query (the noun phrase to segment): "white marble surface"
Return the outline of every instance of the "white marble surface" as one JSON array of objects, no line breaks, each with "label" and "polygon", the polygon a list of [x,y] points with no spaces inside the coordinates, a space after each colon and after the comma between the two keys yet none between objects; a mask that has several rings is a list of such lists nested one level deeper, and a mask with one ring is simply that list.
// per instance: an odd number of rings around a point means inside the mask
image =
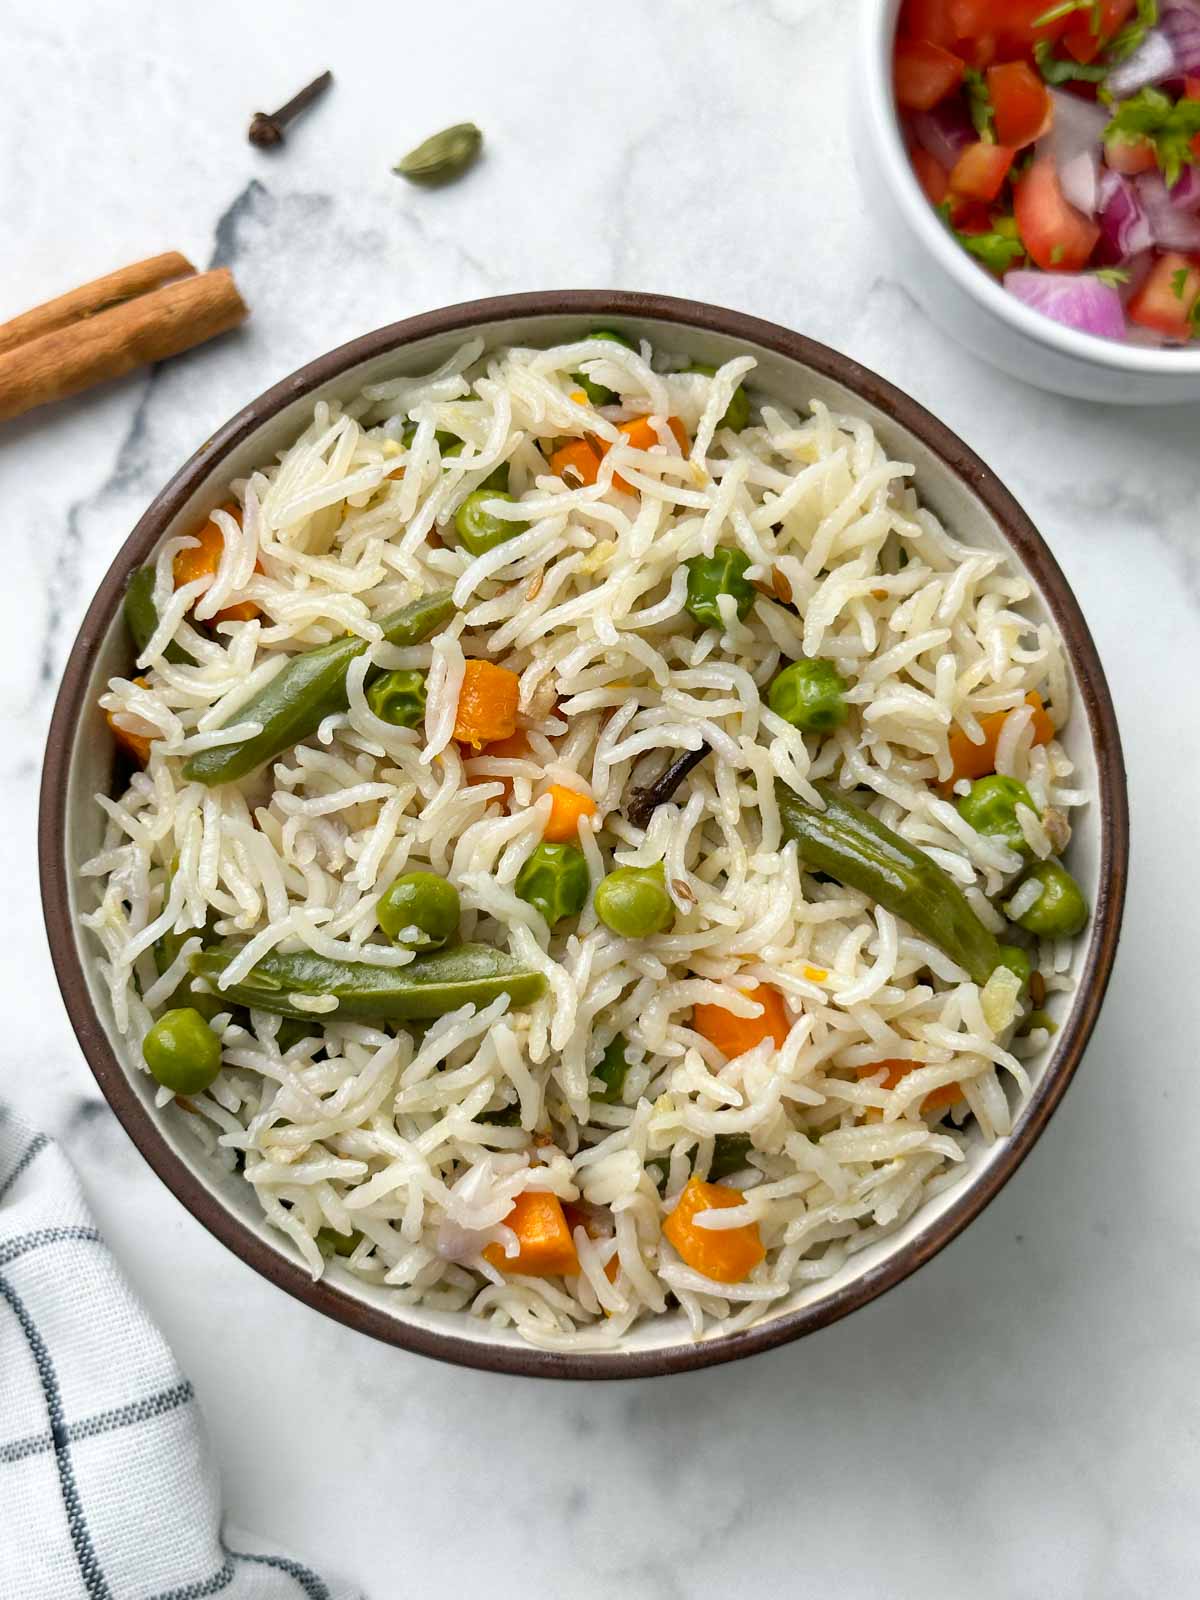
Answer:
[{"label": "white marble surface", "polygon": [[[288,0],[104,6],[0,7],[0,212],[4,225],[1,317],[126,261],[170,247],[233,266],[254,316],[243,332],[170,365],[0,430],[0,492],[6,548],[0,851],[7,894],[0,944],[11,1039],[0,1052],[0,1091],[66,1143],[119,1256],[194,1377],[239,1521],[358,1577],[374,1600],[439,1593],[665,1600],[694,1595],[1119,1599],[1193,1592],[1200,1558],[1196,1157],[1200,1094],[1192,1012],[1200,921],[1195,793],[1200,773],[1194,691],[1200,632],[1200,466],[1196,413],[1106,410],[1045,396],[982,368],[933,328],[890,274],[888,246],[864,213],[849,157],[855,0],[759,0],[755,3],[377,5]],[[1037,518],[1081,598],[1113,683],[1131,773],[1135,856],[1124,944],[1105,1012],[1075,1088],[1024,1169],[965,1238],[882,1301],[801,1344],[735,1367],[635,1386],[551,1386],[456,1371],[366,1341],[288,1299],[223,1251],[158,1184],[101,1101],[64,1018],[41,931],[34,853],[37,773],[53,692],[81,613],[119,543],[166,476],[235,407],[309,357],[381,322],[482,293],[560,286],[620,286],[694,295],[777,319],[842,348],[913,391],[983,454]],[[487,130],[489,154],[466,182],[438,194],[416,193],[388,173],[391,161],[431,130],[466,117]],[[243,138],[249,112],[276,104],[327,65],[337,87],[279,153],[259,154]]]}]

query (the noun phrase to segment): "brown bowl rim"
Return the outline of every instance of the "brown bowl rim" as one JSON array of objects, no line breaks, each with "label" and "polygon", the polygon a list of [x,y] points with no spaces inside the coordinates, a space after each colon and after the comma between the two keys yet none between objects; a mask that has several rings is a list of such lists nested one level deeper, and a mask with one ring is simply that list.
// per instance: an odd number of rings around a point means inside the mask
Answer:
[{"label": "brown bowl rim", "polygon": [[[197,1220],[250,1267],[303,1303],[373,1338],[454,1364],[512,1375],[580,1379],[639,1378],[678,1373],[732,1361],[785,1344],[831,1324],[898,1284],[948,1245],[989,1203],[1029,1153],[1072,1080],[1100,1009],[1116,953],[1128,870],[1129,832],[1126,776],[1115,711],[1094,642],[1072,590],[1044,540],[1013,496],[964,442],[907,394],[849,357],[790,329],[743,313],[688,299],[628,291],[566,290],[483,298],[427,312],[365,334],[304,365],[252,401],[208,439],[151,503],[109,567],[69,653],[49,728],[39,801],[39,871],[46,928],[57,979],[79,1045],[108,1103],[150,1166]],[[384,1311],[362,1303],[273,1249],[221,1204],[173,1151],[121,1068],[90,998],[69,911],[66,806],[69,753],[94,661],[131,569],[145,559],[169,523],[226,455],[285,406],[367,359],[427,337],[517,318],[561,316],[648,318],[755,344],[811,367],[889,415],[911,432],[982,500],[1047,599],[1079,678],[1080,699],[1099,758],[1100,880],[1089,953],[1079,980],[1076,1003],[1014,1134],[988,1170],[918,1236],[863,1277],[818,1302],[738,1333],[646,1351],[566,1353],[493,1345],[403,1324]]]}]

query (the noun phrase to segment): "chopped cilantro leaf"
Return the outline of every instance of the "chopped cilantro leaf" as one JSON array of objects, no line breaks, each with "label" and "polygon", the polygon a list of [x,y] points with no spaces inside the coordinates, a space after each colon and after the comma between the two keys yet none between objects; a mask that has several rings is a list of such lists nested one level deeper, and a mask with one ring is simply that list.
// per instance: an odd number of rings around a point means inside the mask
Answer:
[{"label": "chopped cilantro leaf", "polygon": [[1106,140],[1148,138],[1154,144],[1157,162],[1169,187],[1179,180],[1184,164],[1195,163],[1200,158],[1191,146],[1200,130],[1200,101],[1184,99],[1175,102],[1159,88],[1145,87],[1134,96],[1120,103],[1103,133]]},{"label": "chopped cilantro leaf", "polygon": [[990,93],[982,73],[977,69],[968,67],[964,74],[964,83],[971,120],[981,140],[987,143],[996,143],[994,127],[995,115]]},{"label": "chopped cilantro leaf", "polygon": [[1157,25],[1159,18],[1158,0],[1138,0],[1137,13],[1112,39],[1106,53],[1110,62],[1116,63],[1128,58],[1141,44],[1147,31]]},{"label": "chopped cilantro leaf", "polygon": [[1050,256],[1051,264],[1057,266],[1062,262],[1065,254],[1065,247],[1061,243],[1055,245],[1050,252]]},{"label": "chopped cilantro leaf", "polygon": [[1112,287],[1116,287],[1130,282],[1130,272],[1126,269],[1115,267],[1098,269],[1094,275],[1098,281]]},{"label": "chopped cilantro leaf", "polygon": [[936,209],[947,228],[967,251],[978,259],[994,274],[1001,276],[1024,258],[1026,253],[1013,217],[1000,217],[995,220],[992,230],[979,234],[969,234],[956,229],[952,221],[950,201],[944,201]]},{"label": "chopped cilantro leaf", "polygon": [[1044,80],[1051,85],[1058,85],[1070,81],[1101,82],[1108,73],[1107,66],[1100,64],[1087,65],[1071,60],[1063,60],[1055,56],[1050,41],[1042,39],[1035,42],[1034,47],[1035,61]]},{"label": "chopped cilantro leaf", "polygon": [[1179,269],[1172,274],[1171,281],[1172,290],[1176,298],[1182,302],[1189,279],[1189,269],[1185,267]]}]

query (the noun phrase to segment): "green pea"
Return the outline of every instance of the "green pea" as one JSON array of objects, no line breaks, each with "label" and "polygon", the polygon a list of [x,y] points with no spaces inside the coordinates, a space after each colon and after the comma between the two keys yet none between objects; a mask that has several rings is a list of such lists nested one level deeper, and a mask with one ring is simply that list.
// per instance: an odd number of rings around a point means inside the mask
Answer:
[{"label": "green pea", "polygon": [[455,526],[459,541],[473,556],[478,556],[516,537],[529,528],[528,522],[504,521],[483,509],[487,503],[498,500],[514,503],[514,497],[506,492],[487,489],[478,489],[469,494],[459,507],[455,515]]},{"label": "green pea", "polygon": [[319,1249],[326,1255],[335,1254],[341,1257],[350,1257],[364,1236],[360,1231],[354,1230],[347,1236],[330,1227],[322,1227],[317,1231],[316,1240]]},{"label": "green pea", "polygon": [[974,781],[968,794],[958,799],[957,808],[961,816],[980,834],[1000,839],[1011,849],[1028,857],[1032,851],[1021,828],[1016,809],[1019,804],[1028,807],[1036,817],[1038,812],[1025,785],[1010,777],[993,774]]},{"label": "green pea", "polygon": [[[1036,864],[1022,879],[1022,883],[1033,881],[1041,884],[1042,891],[1037,901],[1022,915],[1012,919],[1025,930],[1039,937],[1072,937],[1084,927],[1089,915],[1089,907],[1078,883],[1058,861],[1046,860]],[[1011,910],[1006,906],[1006,910],[1011,917]]]},{"label": "green pea", "polygon": [[586,902],[590,881],[586,861],[581,850],[570,843],[540,843],[521,868],[514,885],[517,895],[533,906],[551,928],[564,918],[578,915]]},{"label": "green pea", "polygon": [[717,1182],[748,1167],[748,1154],[753,1147],[751,1139],[746,1135],[716,1135],[707,1181]]},{"label": "green pea", "polygon": [[432,950],[445,946],[457,933],[460,919],[460,896],[455,886],[442,876],[429,871],[416,870],[398,876],[383,894],[376,907],[377,920],[384,933],[394,942],[400,942],[403,934],[415,927],[419,936],[402,941],[414,948]]},{"label": "green pea", "polygon": [[201,1092],[211,1085],[221,1069],[221,1043],[198,1010],[190,1006],[166,1011],[147,1032],[142,1045],[143,1057],[153,1076],[162,1085],[177,1094],[188,1095]]},{"label": "green pea", "polygon": [[769,686],[767,699],[770,709],[789,723],[805,732],[827,733],[847,721],[848,711],[844,696],[848,685],[829,661],[804,659],[792,663],[780,671]]},{"label": "green pea", "polygon": [[[727,408],[718,425],[740,433],[750,422],[750,401],[742,385],[740,383],[734,390]],[[703,363],[691,362],[686,370],[692,372],[714,377],[717,371],[716,367]]]},{"label": "green pea", "polygon": [[626,1058],[627,1042],[623,1035],[617,1033],[606,1048],[600,1062],[593,1070],[593,1075],[601,1080],[605,1086],[604,1092],[597,1097],[605,1104],[620,1104],[623,1097],[624,1085],[629,1069],[629,1064]]},{"label": "green pea", "polygon": [[1003,944],[1000,947],[1000,964],[1006,967],[1017,975],[1021,982],[1021,993],[1023,997],[1027,992],[1033,968],[1031,958],[1028,952],[1019,946]]},{"label": "green pea", "polygon": [[737,618],[744,619],[753,604],[756,592],[752,584],[746,580],[745,574],[751,564],[750,559],[739,549],[719,547],[712,556],[696,556],[685,562],[688,574],[685,608],[693,618],[705,626],[724,627],[717,598],[727,594],[735,598]]},{"label": "green pea", "polygon": [[[582,388],[593,406],[601,406],[616,403],[620,397],[616,392],[578,372],[571,374],[572,381]],[[593,330],[587,335],[588,339],[613,341],[630,349],[635,349],[634,344],[624,336],[612,330]]]},{"label": "green pea", "polygon": [[1058,1031],[1058,1025],[1046,1010],[1037,1010],[1030,1013],[1021,1032],[1026,1035],[1037,1029],[1043,1029],[1052,1035]]},{"label": "green pea", "polygon": [[594,899],[596,912],[602,922],[621,938],[641,938],[665,931],[674,922],[674,907],[665,884],[665,865],[659,862],[648,868],[621,867],[610,872],[597,887]]},{"label": "green pea", "polygon": [[426,707],[426,675],[418,670],[397,670],[384,673],[369,685],[366,696],[369,708],[377,718],[391,725],[406,728],[414,728],[423,721]]},{"label": "green pea", "polygon": [[[434,436],[443,457],[460,453],[463,447],[462,439],[447,430],[436,430]],[[404,448],[411,448],[415,438],[418,426],[416,422],[408,421],[403,429],[400,442]]]}]

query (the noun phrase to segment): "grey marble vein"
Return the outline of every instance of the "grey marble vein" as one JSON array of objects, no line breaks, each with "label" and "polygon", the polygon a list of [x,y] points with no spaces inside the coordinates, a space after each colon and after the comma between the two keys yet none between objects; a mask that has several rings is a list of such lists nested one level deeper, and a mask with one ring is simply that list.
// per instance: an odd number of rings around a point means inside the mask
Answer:
[{"label": "grey marble vein", "polygon": [[[170,247],[233,269],[253,314],[242,330],[176,361],[0,430],[0,483],[10,624],[1,634],[0,867],[7,893],[0,948],[11,1025],[0,1045],[0,1093],[68,1144],[105,1232],[195,1382],[239,1521],[357,1576],[375,1600],[446,1593],[580,1599],[1109,1600],[1193,1593],[1199,1559],[1200,1413],[1194,1374],[1200,1334],[1194,1131],[1200,1120],[1192,999],[1200,923],[1195,817],[1200,752],[1190,691],[1200,650],[1200,466],[1196,414],[1110,411],[1043,395],[976,363],[917,310],[863,204],[850,157],[860,130],[853,51],[861,0],[753,0],[707,5],[520,6],[364,7],[284,0],[165,7],[138,0],[104,10],[68,1],[3,11],[0,37],[10,71],[0,103],[0,212],[6,225],[1,317],[120,263]],[[963,435],[1028,506],[1075,586],[1113,682],[1133,788],[1135,848],[1125,940],[1107,1007],[1075,1087],[1016,1179],[953,1248],[875,1305],[802,1344],[741,1365],[639,1386],[551,1387],[444,1368],[358,1338],[287,1299],[232,1258],[169,1197],[102,1102],[67,1025],[42,944],[33,841],[41,748],[58,674],[90,595],[150,497],[216,425],[299,363],[371,327],[441,304],[506,290],[608,284],[696,295],[797,326],[895,379]],[[453,189],[417,193],[389,171],[398,155],[436,128],[466,116],[486,129],[486,159]],[[254,152],[243,133],[255,106],[277,104],[326,64],[336,87],[277,153]]]}]

